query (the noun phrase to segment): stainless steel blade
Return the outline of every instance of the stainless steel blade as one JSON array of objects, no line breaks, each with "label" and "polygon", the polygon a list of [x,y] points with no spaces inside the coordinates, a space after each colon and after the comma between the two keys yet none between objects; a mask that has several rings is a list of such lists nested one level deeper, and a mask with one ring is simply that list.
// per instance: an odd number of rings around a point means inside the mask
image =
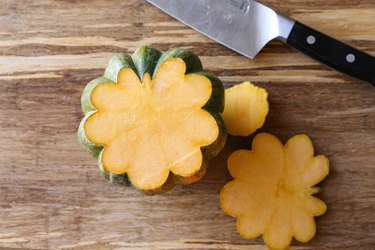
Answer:
[{"label": "stainless steel blade", "polygon": [[146,0],[149,2],[189,26],[218,42],[250,58],[254,58],[259,51],[270,41],[276,38],[285,41],[289,35],[295,22],[264,5],[252,0]]}]

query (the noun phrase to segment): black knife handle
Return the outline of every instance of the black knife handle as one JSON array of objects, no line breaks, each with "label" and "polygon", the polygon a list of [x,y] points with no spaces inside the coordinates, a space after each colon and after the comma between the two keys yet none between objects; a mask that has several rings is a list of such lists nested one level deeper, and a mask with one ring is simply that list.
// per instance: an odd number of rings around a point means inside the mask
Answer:
[{"label": "black knife handle", "polygon": [[298,22],[296,22],[287,40],[287,44],[293,47],[307,55],[337,70],[359,79],[371,83],[375,88],[375,57],[358,50],[309,27]]}]

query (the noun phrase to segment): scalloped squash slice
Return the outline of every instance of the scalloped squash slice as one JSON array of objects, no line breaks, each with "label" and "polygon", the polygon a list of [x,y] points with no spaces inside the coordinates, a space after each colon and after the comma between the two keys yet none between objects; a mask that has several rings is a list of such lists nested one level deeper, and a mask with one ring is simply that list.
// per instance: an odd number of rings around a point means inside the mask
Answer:
[{"label": "scalloped squash slice", "polygon": [[235,136],[248,136],[254,133],[258,129],[262,127],[265,121],[269,111],[268,95],[267,91],[248,82],[246,82],[237,85],[225,90],[225,108],[222,115],[224,122],[229,134]]},{"label": "scalloped squash slice", "polygon": [[228,168],[234,180],[224,186],[220,195],[221,207],[225,213],[237,218],[237,230],[244,238],[252,239],[262,235],[267,246],[272,249],[287,249],[293,237],[300,242],[306,242],[312,239],[316,232],[314,217],[324,214],[327,208],[325,203],[313,195],[320,190],[314,186],[326,177],[329,171],[329,160],[324,156],[314,156],[313,144],[307,136],[303,135],[294,136],[284,146],[275,136],[265,133],[261,133],[255,137],[252,146],[252,150],[242,150],[234,152],[228,159]]},{"label": "scalloped squash slice", "polygon": [[155,194],[167,191],[176,183],[183,184],[188,184],[198,180],[205,174],[207,161],[219,153],[226,141],[226,133],[219,114],[223,111],[224,91],[220,80],[208,72],[202,70],[202,66],[198,57],[191,52],[183,49],[173,49],[163,54],[156,50],[149,47],[142,47],[132,56],[120,55],[113,58],[110,62],[103,77],[97,79],[88,84],[82,96],[82,108],[86,115],[80,125],[79,134],[80,141],[92,154],[98,157],[100,168],[107,180],[117,184],[130,184],[147,194]]}]

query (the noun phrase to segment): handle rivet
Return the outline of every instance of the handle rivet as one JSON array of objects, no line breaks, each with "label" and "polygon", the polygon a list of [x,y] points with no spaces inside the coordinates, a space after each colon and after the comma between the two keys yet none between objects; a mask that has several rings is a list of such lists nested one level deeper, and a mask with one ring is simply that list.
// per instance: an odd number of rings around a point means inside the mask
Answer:
[{"label": "handle rivet", "polygon": [[307,43],[311,45],[315,44],[316,40],[315,36],[311,35],[307,37]]},{"label": "handle rivet", "polygon": [[348,63],[352,63],[355,62],[356,58],[355,59],[355,55],[351,54],[349,54],[346,56],[346,60]]}]

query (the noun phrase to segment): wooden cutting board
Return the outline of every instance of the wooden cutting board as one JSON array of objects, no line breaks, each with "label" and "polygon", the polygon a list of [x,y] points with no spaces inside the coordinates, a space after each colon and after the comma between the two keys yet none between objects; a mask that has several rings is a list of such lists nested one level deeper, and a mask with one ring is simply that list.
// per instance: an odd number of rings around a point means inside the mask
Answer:
[{"label": "wooden cutting board", "polygon": [[[82,1],[44,0],[2,0],[0,12],[0,248],[69,249],[265,249],[261,239],[249,241],[241,238],[236,232],[235,219],[224,214],[219,207],[219,191],[224,184],[231,179],[226,168],[226,159],[232,151],[242,148],[250,148],[251,138],[230,138],[225,149],[211,164],[207,176],[197,184],[176,188],[162,196],[146,197],[130,188],[117,187],[105,182],[97,170],[96,160],[88,155],[77,142],[76,131],[82,115],[80,108],[80,95],[87,82],[102,74],[108,60],[114,54],[123,52],[131,53],[140,45],[151,44],[162,51],[172,47],[185,47],[191,49],[201,57],[206,68],[217,74],[228,87],[245,80],[249,80],[269,91],[271,110],[263,131],[271,132],[284,140],[298,133],[306,133],[314,140],[317,153],[327,155],[331,161],[331,174],[321,185],[323,191],[319,196],[328,203],[329,211],[317,220],[318,233],[310,243],[302,245],[294,241],[292,249],[375,249],[375,91],[370,86],[336,72],[300,54],[280,43],[273,42],[264,49],[255,60],[249,60],[208,39],[164,14],[143,0],[86,0]],[[264,2],[287,14],[361,49],[375,56],[375,0],[313,0],[268,0]]]}]

